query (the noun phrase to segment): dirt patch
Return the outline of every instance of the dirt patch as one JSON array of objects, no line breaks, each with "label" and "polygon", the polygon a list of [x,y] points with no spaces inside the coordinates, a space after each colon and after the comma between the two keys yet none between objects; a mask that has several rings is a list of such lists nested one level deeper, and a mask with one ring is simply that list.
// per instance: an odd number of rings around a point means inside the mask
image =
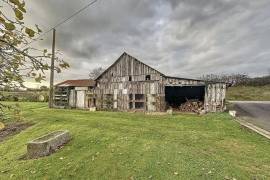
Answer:
[{"label": "dirt patch", "polygon": [[16,122],[14,123],[10,123],[5,125],[5,128],[0,130],[0,142],[4,141],[5,139],[9,137],[17,134],[24,130],[33,125],[32,123],[24,123],[20,122]]}]

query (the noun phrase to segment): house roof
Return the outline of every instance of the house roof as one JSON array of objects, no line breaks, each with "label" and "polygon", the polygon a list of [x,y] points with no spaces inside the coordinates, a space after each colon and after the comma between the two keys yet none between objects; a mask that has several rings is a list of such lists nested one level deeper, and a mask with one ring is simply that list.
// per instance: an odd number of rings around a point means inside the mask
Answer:
[{"label": "house roof", "polygon": [[95,81],[90,79],[80,79],[76,80],[67,80],[63,82],[57,84],[54,86],[65,87],[90,87],[88,86],[92,87],[95,86]]}]

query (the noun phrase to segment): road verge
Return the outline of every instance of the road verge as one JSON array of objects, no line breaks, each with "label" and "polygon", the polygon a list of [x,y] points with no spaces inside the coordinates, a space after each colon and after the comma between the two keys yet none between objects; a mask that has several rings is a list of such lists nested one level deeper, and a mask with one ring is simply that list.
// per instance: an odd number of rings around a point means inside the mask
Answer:
[{"label": "road verge", "polygon": [[242,125],[243,126],[263,136],[269,139],[270,141],[270,132],[267,131],[259,127],[254,125],[254,124],[247,122],[239,118],[234,118],[235,120],[236,121]]}]

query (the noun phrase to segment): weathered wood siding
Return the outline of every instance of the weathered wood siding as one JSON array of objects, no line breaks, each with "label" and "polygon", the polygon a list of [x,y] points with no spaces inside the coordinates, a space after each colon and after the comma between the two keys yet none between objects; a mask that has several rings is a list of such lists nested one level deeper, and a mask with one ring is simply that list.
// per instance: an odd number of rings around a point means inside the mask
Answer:
[{"label": "weathered wood siding", "polygon": [[214,112],[221,111],[225,110],[226,106],[225,106],[226,88],[226,84],[224,83],[208,83],[206,84],[205,95],[205,110],[208,112]]},{"label": "weathered wood siding", "polygon": [[[106,109],[106,104],[104,108],[104,106],[107,102],[108,96],[112,95],[113,97],[112,103],[114,109],[126,111],[130,110],[141,110],[146,111],[153,104],[156,107],[156,104],[160,104],[157,101],[159,95],[164,93],[164,88],[161,83],[163,78],[162,74],[156,70],[150,67],[130,56],[124,53],[112,66],[108,68],[104,74],[99,78],[97,80],[97,87],[95,88],[95,92],[97,96],[97,102],[96,104],[98,109]],[[131,99],[129,95],[141,94],[144,96],[143,99],[136,101],[139,103],[140,101],[144,103],[144,108],[136,109],[134,106],[135,99]],[[145,76],[150,76],[150,80],[145,80],[148,78]],[[133,103],[132,108],[130,108],[130,103]],[[150,100],[152,104],[147,104]],[[156,108],[151,108],[156,111]],[[148,95],[155,95],[153,97]]]},{"label": "weathered wood siding", "polygon": [[[125,53],[120,58],[101,75],[96,81],[97,86],[95,88],[94,92],[96,99],[96,105],[97,109],[111,109],[123,111],[166,111],[165,92],[165,86],[182,86],[205,85],[206,89],[205,102],[205,106],[208,111],[222,110],[224,108],[224,104],[226,85],[221,83],[211,84],[207,84],[203,81],[197,80],[180,78],[168,77]],[[143,107],[137,108],[135,107],[143,105]],[[141,99],[136,99],[137,95]]]}]

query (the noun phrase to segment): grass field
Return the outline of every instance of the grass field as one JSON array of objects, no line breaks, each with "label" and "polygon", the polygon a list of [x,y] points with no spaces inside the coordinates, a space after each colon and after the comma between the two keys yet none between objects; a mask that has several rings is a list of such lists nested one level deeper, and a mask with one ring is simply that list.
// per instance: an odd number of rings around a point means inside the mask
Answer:
[{"label": "grass field", "polygon": [[244,86],[230,87],[227,92],[227,99],[230,100],[247,100],[254,101],[270,101],[270,85],[266,85],[268,86]]},{"label": "grass field", "polygon": [[[196,115],[150,116],[138,114],[107,112],[91,112],[76,110],[49,110],[46,104],[38,103],[22,103],[24,119],[37,124],[1,143],[0,144],[0,179],[120,179],[234,179],[270,179],[270,141],[254,133],[242,128],[225,113],[215,114],[209,114],[201,117]],[[58,152],[50,156],[35,160],[18,160],[19,157],[26,153],[26,143],[30,140],[52,131],[61,129],[69,129],[74,139]]]}]

